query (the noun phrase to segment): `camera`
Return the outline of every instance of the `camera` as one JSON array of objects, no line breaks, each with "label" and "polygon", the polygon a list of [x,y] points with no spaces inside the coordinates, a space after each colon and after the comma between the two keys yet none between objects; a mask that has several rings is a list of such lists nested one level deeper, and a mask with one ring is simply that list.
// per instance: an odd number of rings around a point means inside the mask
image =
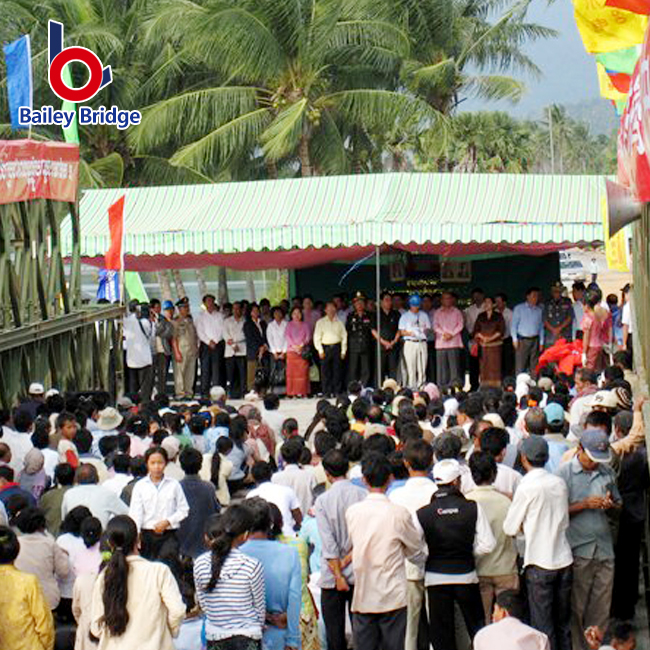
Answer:
[{"label": "camera", "polygon": [[147,303],[141,303],[138,307],[138,317],[142,319],[150,319],[151,314],[150,305]]}]

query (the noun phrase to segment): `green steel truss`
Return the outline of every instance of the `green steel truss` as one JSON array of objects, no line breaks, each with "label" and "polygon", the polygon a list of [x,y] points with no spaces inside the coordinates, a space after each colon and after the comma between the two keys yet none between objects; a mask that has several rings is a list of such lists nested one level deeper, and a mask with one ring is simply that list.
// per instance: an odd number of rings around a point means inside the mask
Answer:
[{"label": "green steel truss", "polygon": [[[77,206],[43,199],[0,205],[0,402],[3,408],[11,408],[33,380],[62,390],[107,390],[114,395],[119,391],[123,374],[121,320],[123,308],[117,305],[83,305],[81,299],[80,233]],[[67,213],[71,215],[72,254],[67,263],[61,254],[60,222]]]}]

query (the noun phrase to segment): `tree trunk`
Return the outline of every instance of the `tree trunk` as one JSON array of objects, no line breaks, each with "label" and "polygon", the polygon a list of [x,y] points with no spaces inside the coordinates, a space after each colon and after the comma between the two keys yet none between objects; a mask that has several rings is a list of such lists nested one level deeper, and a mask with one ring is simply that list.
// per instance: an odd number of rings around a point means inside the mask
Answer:
[{"label": "tree trunk", "polygon": [[173,296],[169,276],[167,270],[163,270],[157,272],[159,284],[161,292],[162,301],[167,301],[165,300],[173,301]]},{"label": "tree trunk", "polygon": [[278,179],[278,170],[276,161],[268,159],[265,159],[265,163],[267,174],[268,179]]},{"label": "tree trunk", "polygon": [[176,269],[172,269],[172,276],[174,280],[175,285],[178,297],[183,298],[187,296],[180,274],[180,270]]},{"label": "tree trunk", "polygon": [[218,299],[220,306],[229,301],[228,289],[227,282],[227,268],[222,266],[218,268]]},{"label": "tree trunk", "polygon": [[300,140],[298,151],[301,167],[301,173],[302,177],[311,177],[313,173],[310,156],[309,147],[309,137],[305,134],[303,134]]},{"label": "tree trunk", "polygon": [[246,282],[248,297],[249,301],[254,302],[256,301],[256,294],[253,275],[252,276],[252,272],[247,273]]},{"label": "tree trunk", "polygon": [[209,293],[208,288],[203,271],[202,269],[196,269],[195,271],[197,279],[198,287],[201,298]]}]

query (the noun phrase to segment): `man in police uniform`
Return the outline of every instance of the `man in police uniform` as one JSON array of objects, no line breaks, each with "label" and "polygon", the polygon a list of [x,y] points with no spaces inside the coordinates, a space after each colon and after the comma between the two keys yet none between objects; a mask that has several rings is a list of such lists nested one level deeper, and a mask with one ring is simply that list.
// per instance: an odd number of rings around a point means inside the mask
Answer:
[{"label": "man in police uniform", "polygon": [[573,306],[570,299],[562,295],[564,288],[563,284],[558,281],[551,286],[551,297],[545,304],[543,310],[544,342],[544,348],[547,349],[556,343],[561,337],[568,341],[572,340],[573,310]]},{"label": "man in police uniform", "polygon": [[347,317],[348,345],[349,352],[348,363],[348,381],[359,380],[364,387],[370,384],[372,361],[372,346],[373,338],[372,334],[373,324],[372,316],[366,310],[365,298],[361,293],[357,293],[353,306],[354,311]]},{"label": "man in police uniform", "polygon": [[400,338],[399,325],[400,313],[392,308],[392,297],[388,292],[384,292],[381,296],[380,302],[379,321],[379,332],[377,329],[376,317],[373,318],[373,323],[374,329],[372,331],[374,338],[379,340],[381,347],[381,376],[377,382],[377,386],[380,386],[386,377],[396,380],[400,357]]},{"label": "man in police uniform", "polygon": [[178,315],[173,319],[174,333],[173,343],[174,357],[174,379],[176,398],[191,399],[194,394],[194,387],[196,372],[196,365],[198,354],[198,335],[190,311],[189,299],[185,297],[177,301]]}]

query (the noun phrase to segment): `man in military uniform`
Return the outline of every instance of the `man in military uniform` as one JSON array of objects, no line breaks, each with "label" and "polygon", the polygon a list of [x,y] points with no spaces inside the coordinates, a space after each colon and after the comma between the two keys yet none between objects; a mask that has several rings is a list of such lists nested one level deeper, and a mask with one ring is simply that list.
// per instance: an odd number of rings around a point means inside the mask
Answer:
[{"label": "man in military uniform", "polygon": [[178,315],[173,319],[174,333],[173,343],[174,357],[174,374],[175,392],[177,398],[189,399],[193,397],[196,372],[196,365],[198,354],[198,335],[190,311],[189,299],[185,297],[177,301]]},{"label": "man in military uniform", "polygon": [[379,340],[381,347],[381,376],[377,382],[377,386],[380,386],[386,377],[396,380],[400,357],[400,338],[399,325],[400,313],[392,308],[392,297],[388,292],[384,292],[381,296],[380,302],[379,321],[379,331],[375,328],[377,327],[376,318],[373,318],[373,327],[372,334],[374,338]]},{"label": "man in military uniform", "polygon": [[564,287],[561,282],[555,282],[551,288],[551,296],[544,306],[543,311],[544,341],[543,343],[546,350],[557,342],[561,337],[568,341],[572,340],[573,310],[573,306],[570,299],[562,295]]},{"label": "man in military uniform", "polygon": [[348,381],[359,380],[364,387],[370,384],[372,361],[372,346],[373,338],[372,334],[373,324],[372,316],[366,310],[366,302],[362,294],[358,293],[354,300],[353,311],[347,318],[346,328],[348,332],[348,347],[349,351],[348,364]]}]

